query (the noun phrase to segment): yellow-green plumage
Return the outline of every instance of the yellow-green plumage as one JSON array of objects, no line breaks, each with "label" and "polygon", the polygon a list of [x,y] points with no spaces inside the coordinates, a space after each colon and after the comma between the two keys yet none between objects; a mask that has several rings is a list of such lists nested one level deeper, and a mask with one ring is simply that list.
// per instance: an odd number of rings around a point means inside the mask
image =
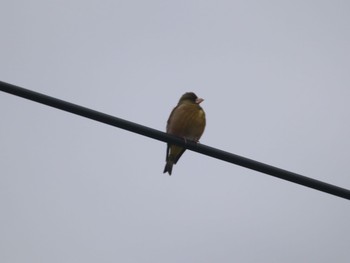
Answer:
[{"label": "yellow-green plumage", "polygon": [[[183,95],[180,99],[176,107],[172,111],[168,120],[166,129],[167,133],[183,138],[187,140],[198,141],[203,133],[205,128],[206,123],[205,114],[203,110],[199,104],[204,100],[199,98],[192,92],[188,92]],[[186,149],[176,145],[168,144],[167,147],[166,164],[164,169],[164,173],[168,172],[171,176],[173,164],[176,164],[179,159]]]}]

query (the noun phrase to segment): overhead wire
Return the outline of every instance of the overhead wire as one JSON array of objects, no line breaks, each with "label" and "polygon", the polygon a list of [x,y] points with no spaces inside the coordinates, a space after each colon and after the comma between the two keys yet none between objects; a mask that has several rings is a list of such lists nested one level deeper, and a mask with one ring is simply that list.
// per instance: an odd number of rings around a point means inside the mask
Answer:
[{"label": "overhead wire", "polygon": [[292,172],[257,161],[202,144],[180,138],[152,128],[148,127],[97,111],[75,104],[40,93],[14,85],[0,81],[0,90],[4,92],[30,100],[65,111],[91,119],[103,123],[164,142],[178,145],[190,150],[218,159],[279,178],[288,181],[330,194],[336,196],[350,200],[350,190]]}]

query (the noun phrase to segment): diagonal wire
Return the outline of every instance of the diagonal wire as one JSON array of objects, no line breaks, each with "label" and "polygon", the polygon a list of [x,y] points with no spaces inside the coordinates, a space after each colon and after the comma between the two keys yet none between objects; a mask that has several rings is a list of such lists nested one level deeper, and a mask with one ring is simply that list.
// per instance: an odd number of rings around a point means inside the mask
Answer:
[{"label": "diagonal wire", "polygon": [[23,88],[7,83],[0,81],[0,90],[8,93],[40,103],[59,109],[79,115],[100,122],[120,128],[161,141],[178,145],[199,153],[228,162],[270,175],[278,178],[292,182],[311,188],[330,194],[350,200],[350,190],[343,188],[282,169],[253,160],[215,148],[201,144],[196,144],[195,142],[187,141],[160,131],[135,123],[125,120],[100,112],[65,101]]}]

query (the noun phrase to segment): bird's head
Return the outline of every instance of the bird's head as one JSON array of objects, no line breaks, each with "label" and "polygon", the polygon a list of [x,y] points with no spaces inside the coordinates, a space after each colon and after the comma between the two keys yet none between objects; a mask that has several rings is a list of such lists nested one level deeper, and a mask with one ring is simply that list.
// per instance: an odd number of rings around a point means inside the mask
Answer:
[{"label": "bird's head", "polygon": [[183,94],[179,101],[179,104],[184,102],[189,101],[189,102],[199,104],[205,100],[201,98],[198,98],[196,94],[192,92],[188,92],[184,94]]}]

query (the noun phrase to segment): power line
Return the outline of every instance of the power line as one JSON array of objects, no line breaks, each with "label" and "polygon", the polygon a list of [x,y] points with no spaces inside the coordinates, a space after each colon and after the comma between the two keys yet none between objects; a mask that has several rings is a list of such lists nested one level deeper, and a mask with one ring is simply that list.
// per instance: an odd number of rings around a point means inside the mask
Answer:
[{"label": "power line", "polygon": [[120,128],[161,141],[179,145],[196,152],[215,158],[238,165],[276,177],[327,193],[350,200],[350,190],[343,188],[317,180],[269,165],[208,146],[190,141],[186,141],[182,139],[154,129],[135,123],[125,120],[100,112],[65,101],[23,88],[0,81],[0,90],[8,93],[40,103],[69,112],[91,119]]}]

